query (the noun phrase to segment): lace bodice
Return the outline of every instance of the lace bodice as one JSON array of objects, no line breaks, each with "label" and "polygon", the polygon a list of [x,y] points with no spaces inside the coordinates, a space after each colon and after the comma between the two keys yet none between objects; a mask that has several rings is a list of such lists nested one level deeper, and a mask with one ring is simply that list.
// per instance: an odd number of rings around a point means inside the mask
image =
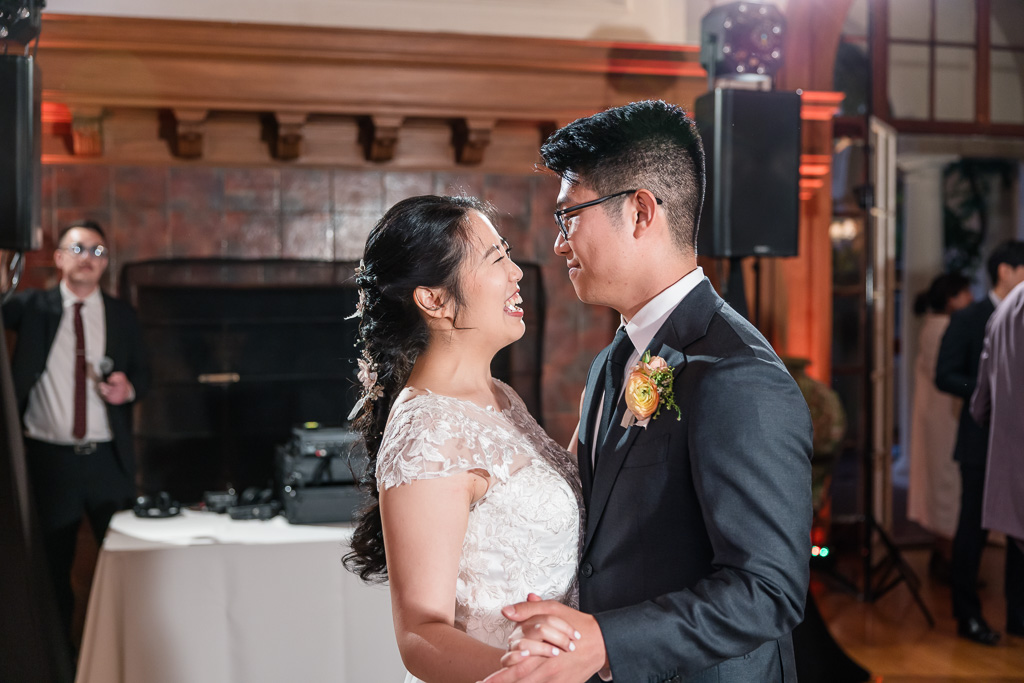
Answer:
[{"label": "lace bodice", "polygon": [[503,606],[525,600],[529,591],[576,607],[578,594],[575,577],[582,530],[579,475],[573,457],[546,435],[511,388],[497,380],[511,407],[500,410],[433,393],[420,394],[396,406],[383,435],[376,471],[378,488],[385,489],[422,479],[443,477],[472,470],[485,470],[492,479],[488,492],[471,508],[457,577],[455,615],[455,625],[480,641],[503,648],[514,626],[499,613]]}]

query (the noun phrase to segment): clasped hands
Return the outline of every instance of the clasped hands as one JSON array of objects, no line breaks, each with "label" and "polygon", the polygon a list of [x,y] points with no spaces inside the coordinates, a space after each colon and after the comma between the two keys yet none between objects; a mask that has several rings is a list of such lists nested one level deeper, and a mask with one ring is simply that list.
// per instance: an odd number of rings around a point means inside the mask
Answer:
[{"label": "clasped hands", "polygon": [[531,593],[525,602],[503,608],[502,612],[505,617],[518,624],[509,639],[509,650],[501,659],[502,669],[487,677],[483,683],[584,683],[599,671],[607,675],[608,661],[600,628],[595,618],[554,601],[546,601]]}]

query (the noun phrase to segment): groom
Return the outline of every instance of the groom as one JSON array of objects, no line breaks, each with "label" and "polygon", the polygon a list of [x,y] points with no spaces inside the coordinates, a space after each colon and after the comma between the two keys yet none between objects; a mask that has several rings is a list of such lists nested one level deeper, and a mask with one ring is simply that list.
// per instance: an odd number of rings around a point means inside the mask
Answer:
[{"label": "groom", "polygon": [[[797,386],[762,335],[721,300],[696,264],[696,236],[705,186],[704,153],[694,124],[678,106],[645,100],[572,122],[552,135],[541,149],[545,166],[560,177],[555,252],[565,258],[571,282],[582,302],[612,307],[621,314],[623,326],[590,368],[583,400],[577,449],[587,515],[586,533],[578,572],[581,613],[553,601],[519,603],[504,610],[526,632],[555,616],[573,625],[582,636],[574,650],[550,658],[530,657],[491,676],[486,683],[589,680],[642,681],[794,682],[796,678],[791,631],[801,621],[809,577],[811,506],[811,426],[809,412]],[[623,397],[624,381],[646,350],[672,367],[675,411],[664,406],[656,418],[638,424]]]}]

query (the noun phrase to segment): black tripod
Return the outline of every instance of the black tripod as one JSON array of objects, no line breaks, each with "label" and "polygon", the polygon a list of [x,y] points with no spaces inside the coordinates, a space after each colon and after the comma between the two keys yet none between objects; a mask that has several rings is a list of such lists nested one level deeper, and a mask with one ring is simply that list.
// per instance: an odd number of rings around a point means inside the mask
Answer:
[{"label": "black tripod", "polygon": [[[874,516],[874,492],[875,470],[873,450],[879,446],[874,437],[876,427],[885,428],[884,424],[876,426],[874,381],[881,381],[873,378],[885,373],[876,371],[875,335],[887,333],[887,325],[875,315],[881,312],[891,316],[892,302],[877,301],[870,284],[866,289],[865,367],[870,370],[864,376],[865,405],[865,433],[873,436],[861,460],[860,477],[863,511],[859,519],[861,526],[860,550],[862,563],[861,585],[833,573],[840,582],[857,593],[859,599],[871,604],[904,581],[931,627],[935,627],[935,620],[921,597],[919,578],[904,558],[900,550]],[[866,282],[874,283],[878,277],[886,278],[885,272],[876,272],[876,251],[879,240],[874,229],[865,229]],[[865,178],[862,206],[869,221],[874,220],[875,195],[873,174]],[[873,158],[871,121],[868,117],[865,128],[866,137],[864,169],[867,174]],[[881,542],[883,554],[876,562],[875,556],[875,539]],[[885,340],[879,353],[892,353],[892,345],[890,340]],[[887,196],[881,209],[885,211],[896,198]],[[880,447],[885,447],[887,440],[882,438]]]},{"label": "black tripod", "polygon": [[[935,620],[920,595],[920,580],[913,568],[908,565],[899,549],[870,512],[864,515],[862,534],[863,587],[857,597],[864,602],[872,603],[886,594],[901,582],[905,582],[913,597],[931,627],[935,627]],[[873,557],[873,542],[876,533],[886,552],[876,563]]]}]

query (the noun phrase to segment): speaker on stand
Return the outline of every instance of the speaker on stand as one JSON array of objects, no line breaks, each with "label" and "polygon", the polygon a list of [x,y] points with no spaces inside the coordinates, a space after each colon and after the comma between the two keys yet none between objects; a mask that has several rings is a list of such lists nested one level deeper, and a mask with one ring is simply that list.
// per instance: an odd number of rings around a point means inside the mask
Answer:
[{"label": "speaker on stand", "polygon": [[[24,452],[22,430],[4,336],[0,336],[0,519],[0,545],[4,559],[0,566],[0,641],[5,646],[0,662],[0,680],[30,683],[70,683],[75,678],[70,634],[64,634],[53,591],[32,495]],[[44,0],[0,0],[0,149],[0,250],[15,252],[13,263],[21,263],[20,253],[40,248],[41,236],[40,223],[41,81],[34,57],[28,55],[31,44],[37,45]],[[12,293],[17,279],[12,273],[10,289],[4,295]],[[13,54],[14,47],[23,48],[23,54]]]},{"label": "speaker on stand", "polygon": [[798,239],[800,132],[800,94],[789,92],[772,92],[773,78],[784,59],[786,20],[781,10],[770,2],[739,0],[716,5],[702,17],[700,60],[708,75],[708,92],[695,101],[695,118],[705,147],[707,187],[698,236],[698,254],[730,260],[730,274],[724,297],[737,311],[749,318],[743,281],[742,258],[755,256],[755,326],[759,324],[760,256],[796,256]]},{"label": "speaker on stand", "polygon": [[[742,259],[746,257],[792,257],[798,254],[800,152],[801,144],[800,97],[799,93],[717,88],[695,100],[695,119],[705,147],[707,187],[698,235],[698,254],[730,260],[730,274],[725,299],[742,315],[747,309],[743,283]],[[760,305],[754,305],[755,317]],[[755,261],[755,270],[759,269],[759,261]]]}]

